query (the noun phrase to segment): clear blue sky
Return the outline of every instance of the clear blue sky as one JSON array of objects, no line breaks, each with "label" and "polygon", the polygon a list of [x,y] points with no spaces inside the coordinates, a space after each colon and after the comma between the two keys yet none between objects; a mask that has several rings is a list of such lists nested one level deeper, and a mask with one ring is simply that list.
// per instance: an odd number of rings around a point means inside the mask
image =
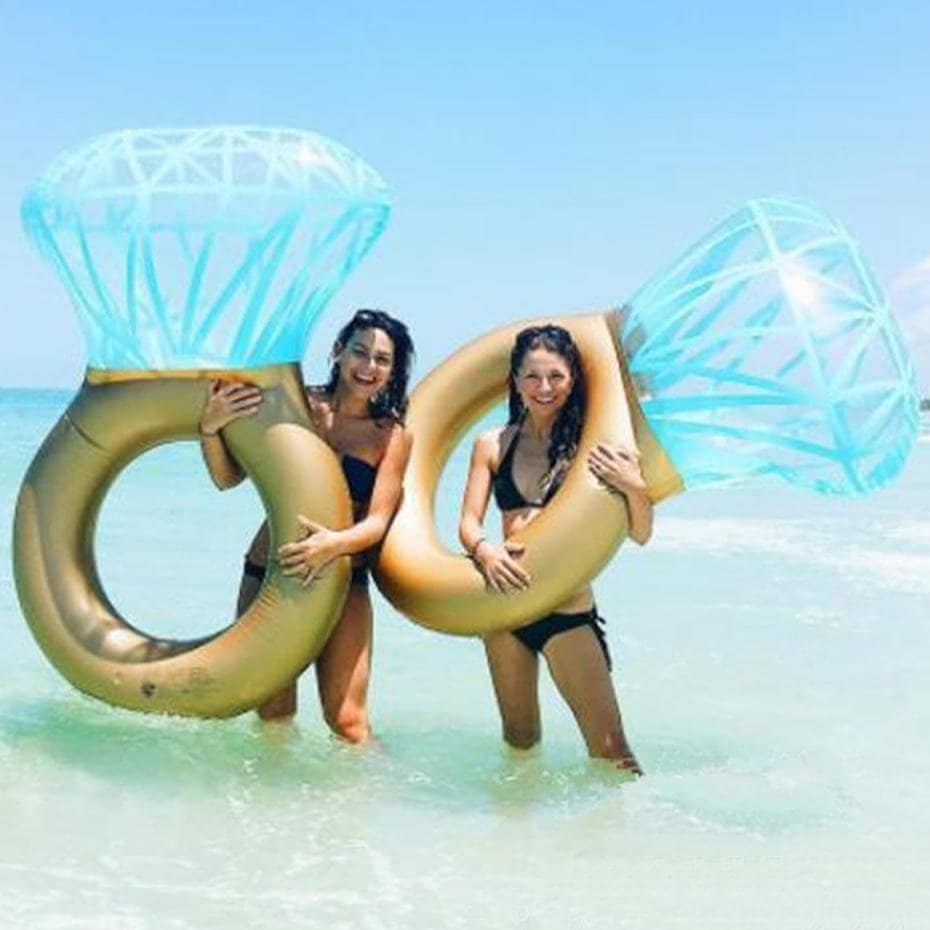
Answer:
[{"label": "clear blue sky", "polygon": [[925,391],[930,381],[930,68],[930,6],[924,2],[817,2],[668,4],[579,3],[427,4],[278,2],[16,3],[0,0],[0,258],[5,326],[0,348],[0,385],[77,386],[84,365],[83,347],[64,289],[25,244],[17,211],[23,189],[60,149],[102,131],[135,126],[254,122],[314,129],[346,143],[379,170],[397,193],[394,217],[382,240],[330,306],[306,357],[310,374],[318,373],[335,325],[357,304],[391,307],[411,323],[420,348],[420,374],[460,342],[508,319],[616,304],[720,216],[752,195],[800,195],[820,202],[851,229],[919,333]]}]

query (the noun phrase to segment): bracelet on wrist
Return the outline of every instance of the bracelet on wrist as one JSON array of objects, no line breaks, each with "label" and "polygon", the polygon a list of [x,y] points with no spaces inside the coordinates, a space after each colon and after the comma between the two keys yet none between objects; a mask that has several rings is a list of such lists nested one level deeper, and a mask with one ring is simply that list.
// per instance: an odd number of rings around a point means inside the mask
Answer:
[{"label": "bracelet on wrist", "polygon": [[487,541],[486,537],[482,536],[471,546],[470,550],[466,550],[469,557],[475,560],[479,546],[483,543]]},{"label": "bracelet on wrist", "polygon": [[198,430],[199,434],[203,437],[216,437],[219,435],[219,431],[213,431],[213,432],[205,430],[200,426],[198,426]]}]

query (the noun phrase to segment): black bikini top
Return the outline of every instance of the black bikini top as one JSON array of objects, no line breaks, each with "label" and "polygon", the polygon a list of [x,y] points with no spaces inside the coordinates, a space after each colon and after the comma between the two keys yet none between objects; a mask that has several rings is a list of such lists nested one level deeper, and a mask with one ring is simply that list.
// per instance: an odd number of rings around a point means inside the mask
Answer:
[{"label": "black bikini top", "polygon": [[341,464],[349,489],[351,499],[354,504],[367,504],[372,495],[377,473],[377,467],[358,457],[344,453],[341,457]]},{"label": "black bikini top", "polygon": [[546,506],[562,485],[565,475],[565,469],[560,469],[549,483],[541,499],[530,501],[525,498],[513,480],[513,459],[520,435],[519,427],[501,460],[492,482],[493,494],[498,507],[503,511],[528,507],[539,508]]},{"label": "black bikini top", "polygon": [[[340,455],[340,462],[349,490],[351,499],[357,510],[359,505],[367,505],[371,497],[376,479],[377,467],[363,459],[350,454],[345,453]],[[317,419],[316,410],[312,402],[310,406],[311,417],[321,436],[324,435],[324,429]],[[315,397],[317,392],[317,388],[309,388],[308,393],[308,402]]]}]

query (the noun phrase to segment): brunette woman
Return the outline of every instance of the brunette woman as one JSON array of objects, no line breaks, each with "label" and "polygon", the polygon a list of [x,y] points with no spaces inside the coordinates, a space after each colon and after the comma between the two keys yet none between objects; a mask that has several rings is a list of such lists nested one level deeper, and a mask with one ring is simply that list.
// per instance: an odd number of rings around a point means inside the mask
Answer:
[{"label": "brunette woman", "polygon": [[[410,437],[403,424],[414,347],[405,325],[381,310],[359,310],[341,330],[332,349],[330,378],[324,386],[307,386],[307,399],[316,430],[340,457],[353,504],[355,523],[344,530],[334,530],[298,516],[307,537],[280,546],[276,555],[285,573],[310,584],[336,557],[352,555],[351,585],[343,611],[315,665],[318,691],[324,718],[334,734],[352,743],[363,743],[370,735],[367,695],[371,664],[373,621],[368,585],[368,562],[372,548],[382,539],[399,501],[403,474],[410,450]],[[223,443],[222,428],[234,419],[253,413],[261,403],[261,392],[255,387],[214,382],[200,422],[203,455],[214,482],[223,490],[240,482],[245,474]],[[237,608],[241,615],[259,591],[269,556],[268,524],[262,524],[246,555]],[[257,709],[262,720],[287,720],[295,714],[297,705],[297,681]]]},{"label": "brunette woman", "polygon": [[[509,422],[480,436],[474,446],[460,520],[460,540],[492,590],[504,594],[524,588],[533,582],[521,561],[522,547],[509,539],[538,516],[559,489],[577,451],[584,415],[585,383],[577,349],[566,329],[552,325],[524,329],[517,335],[509,368]],[[538,743],[541,733],[538,692],[539,656],[544,658],[557,688],[574,715],[591,756],[615,761],[618,767],[638,776],[642,772],[624,734],[618,703],[610,675],[611,661],[601,618],[595,606],[592,588],[587,584],[567,596],[550,615],[514,630],[490,635],[484,641],[490,672],[502,720],[504,739],[513,747],[527,749]],[[588,456],[587,467],[608,493],[622,494],[628,511],[630,536],[641,545],[648,541],[652,526],[652,511],[635,449],[598,445]],[[497,546],[486,539],[482,526],[492,493],[501,513],[504,541]]]}]

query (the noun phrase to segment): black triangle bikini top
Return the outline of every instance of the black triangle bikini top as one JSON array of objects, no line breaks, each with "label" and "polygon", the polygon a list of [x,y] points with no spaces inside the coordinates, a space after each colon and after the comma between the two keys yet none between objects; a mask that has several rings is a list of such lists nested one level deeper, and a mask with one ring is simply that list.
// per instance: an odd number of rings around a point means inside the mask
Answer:
[{"label": "black triangle bikini top", "polygon": [[516,485],[513,476],[513,462],[515,451],[519,441],[520,431],[518,427],[516,434],[510,443],[493,478],[492,487],[495,500],[501,511],[530,507],[539,508],[546,506],[562,485],[565,475],[565,469],[559,469],[548,485],[540,499],[528,501]]}]

